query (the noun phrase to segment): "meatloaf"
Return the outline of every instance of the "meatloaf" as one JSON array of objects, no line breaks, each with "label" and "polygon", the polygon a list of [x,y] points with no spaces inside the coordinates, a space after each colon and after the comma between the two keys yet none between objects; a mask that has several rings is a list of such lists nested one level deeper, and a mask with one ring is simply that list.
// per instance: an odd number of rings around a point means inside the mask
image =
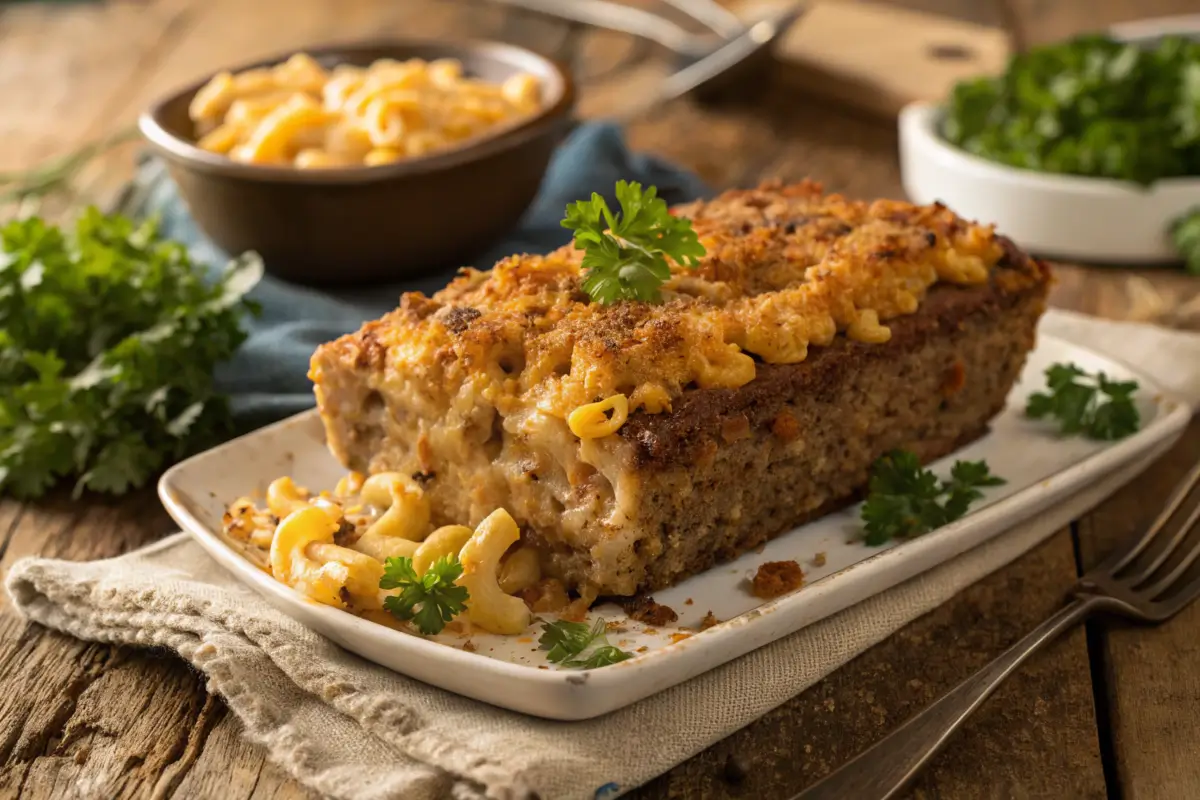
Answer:
[{"label": "meatloaf", "polygon": [[[694,270],[674,265],[660,303],[596,304],[580,291],[581,253],[569,245],[545,256],[511,256],[487,271],[467,270],[433,297],[407,293],[396,311],[316,350],[310,372],[331,450],[348,468],[366,472],[397,470],[413,475],[429,497],[435,523],[477,523],[497,507],[508,509],[521,525],[523,542],[539,549],[543,571],[584,596],[627,595],[671,585],[852,500],[865,487],[873,461],[892,448],[908,448],[928,462],[985,433],[1023,367],[1045,300],[1050,272],[989,228],[963,220],[941,205],[850,201],[806,183],[770,184],[673,209],[690,219],[708,253]],[[573,410],[620,397],[602,436],[572,428]]]}]

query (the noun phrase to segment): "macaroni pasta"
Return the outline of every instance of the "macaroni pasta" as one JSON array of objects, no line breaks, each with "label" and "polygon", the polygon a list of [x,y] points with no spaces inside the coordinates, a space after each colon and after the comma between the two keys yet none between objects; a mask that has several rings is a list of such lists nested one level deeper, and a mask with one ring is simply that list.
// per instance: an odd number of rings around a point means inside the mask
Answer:
[{"label": "macaroni pasta", "polygon": [[506,510],[498,509],[485,518],[459,553],[464,572],[458,582],[468,588],[470,597],[467,602],[468,615],[471,622],[492,633],[515,634],[522,632],[529,624],[531,618],[529,610],[521,599],[506,594],[499,584],[498,576],[501,557],[519,538],[519,527]]},{"label": "macaroni pasta", "polygon": [[616,432],[624,424],[628,417],[629,405],[628,398],[623,394],[617,394],[598,402],[583,405],[573,410],[567,420],[570,430],[581,439],[599,438]]},{"label": "macaroni pasta", "polygon": [[[285,476],[270,483],[262,510],[248,497],[233,502],[224,516],[224,531],[243,546],[246,554],[279,581],[314,601],[377,619],[390,592],[379,589],[388,558],[411,557],[414,574],[422,576],[439,560],[451,555],[461,563],[462,571],[456,582],[469,590],[463,619],[477,628],[502,635],[523,632],[532,619],[524,598],[528,592],[535,603],[557,582],[543,577],[538,550],[520,543],[520,529],[505,509],[494,510],[476,529],[463,525],[444,525],[430,532],[431,507],[420,486],[405,474],[390,472],[366,477],[354,472],[339,480],[334,490],[314,494]],[[388,615],[389,624],[400,624]]]},{"label": "macaroni pasta", "polygon": [[218,74],[195,94],[188,111],[199,135],[197,146],[249,164],[287,165],[307,169],[381,165],[443,149],[535,112],[541,103],[541,82],[529,73],[516,73],[498,85],[465,76],[460,62],[453,59],[399,61],[381,58],[365,68],[342,63],[328,71],[310,56],[300,53],[273,67]]}]

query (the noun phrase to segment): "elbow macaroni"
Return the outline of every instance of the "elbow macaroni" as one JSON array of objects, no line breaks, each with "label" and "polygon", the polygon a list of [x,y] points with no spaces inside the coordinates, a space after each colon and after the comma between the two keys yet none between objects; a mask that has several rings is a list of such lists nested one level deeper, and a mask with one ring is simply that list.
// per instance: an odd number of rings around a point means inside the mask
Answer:
[{"label": "elbow macaroni", "polygon": [[361,497],[366,504],[386,509],[356,542],[356,548],[382,561],[390,557],[413,557],[420,541],[425,537],[429,525],[430,513],[428,501],[421,490],[406,476],[399,473],[391,472],[374,475],[362,484]]},{"label": "elbow macaroni", "polygon": [[482,521],[472,536],[463,547],[460,556],[463,572],[457,583],[468,588],[467,613],[472,623],[490,632],[500,634],[518,634],[529,625],[531,617],[529,610],[521,599],[506,594],[497,582],[501,558],[511,545],[519,539],[519,530],[515,521],[504,509],[498,509]]},{"label": "elbow macaroni", "polygon": [[[526,630],[532,618],[524,600],[516,596],[543,581],[539,550],[520,543],[520,530],[514,518],[502,508],[493,512],[474,529],[464,525],[445,525],[427,534],[432,511],[421,487],[404,473],[390,472],[367,477],[353,471],[338,481],[335,491],[310,492],[286,476],[271,482],[266,493],[266,509],[261,509],[249,498],[240,498],[229,505],[223,521],[228,536],[247,546],[249,555],[276,579],[314,601],[374,618],[391,592],[379,589],[387,558],[402,556],[411,558],[414,572],[423,576],[435,562],[447,556],[457,557],[463,569],[457,581],[469,594],[463,618],[484,631],[499,634],[515,634]],[[614,407],[622,406],[623,395],[609,400]]]},{"label": "elbow macaroni", "polygon": [[628,398],[623,394],[615,394],[601,401],[580,406],[571,412],[567,420],[570,430],[578,437],[582,439],[600,438],[616,432],[627,421],[629,408]]},{"label": "elbow macaroni", "polygon": [[418,575],[422,575],[439,559],[449,555],[458,557],[463,547],[474,533],[469,527],[461,525],[442,526],[435,531],[417,548],[413,558],[413,568]]},{"label": "elbow macaroni", "polygon": [[382,564],[374,559],[333,543],[333,538],[338,527],[337,520],[323,509],[313,505],[290,513],[277,527],[270,549],[270,564],[272,576],[318,602],[341,607],[353,598],[372,604],[377,601],[379,581],[383,573]]},{"label": "elbow macaroni", "polygon": [[510,554],[501,562],[498,574],[498,583],[504,592],[511,595],[517,594],[535,585],[541,578],[540,558],[537,551],[533,547],[523,546]]},{"label": "elbow macaroni", "polygon": [[309,493],[306,489],[296,486],[290,477],[282,477],[269,484],[267,491],[267,505],[273,515],[281,519],[285,518],[295,511],[299,510],[308,506]]},{"label": "elbow macaroni", "polygon": [[536,111],[541,101],[541,83],[535,75],[517,72],[498,85],[465,76],[461,62],[452,59],[399,61],[383,58],[365,67],[343,64],[328,71],[308,55],[300,53],[273,67],[253,69],[237,74],[219,73],[196,93],[188,110],[199,134],[198,147],[248,163],[290,165],[300,169],[381,165],[440,149]]}]

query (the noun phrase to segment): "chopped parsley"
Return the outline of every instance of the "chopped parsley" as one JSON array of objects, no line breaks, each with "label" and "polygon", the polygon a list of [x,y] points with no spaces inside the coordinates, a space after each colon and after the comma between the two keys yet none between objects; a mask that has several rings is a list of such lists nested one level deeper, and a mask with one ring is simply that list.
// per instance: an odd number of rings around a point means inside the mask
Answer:
[{"label": "chopped parsley", "polygon": [[1167,36],[1150,46],[1122,42],[1106,36],[1092,35],[1034,49],[1014,57],[1003,75],[962,81],[951,92],[941,130],[948,141],[976,155],[1012,166],[1047,172],[1119,179],[1145,185],[1166,177],[1200,175],[1200,43],[1181,36]]},{"label": "chopped parsley", "polygon": [[869,483],[868,495],[861,512],[865,530],[864,541],[869,546],[880,546],[895,538],[911,538],[932,531],[964,516],[972,502],[983,497],[980,487],[1003,485],[1005,480],[991,474],[985,461],[970,462],[958,461],[953,465],[950,480],[940,480],[932,471],[922,468],[917,455],[903,450],[896,450],[876,461]]},{"label": "chopped parsley", "polygon": [[214,390],[213,367],[231,357],[247,335],[240,324],[247,312],[258,308],[244,297],[262,276],[262,263],[255,254],[244,254],[213,278],[203,265],[193,263],[184,245],[161,238],[155,220],[139,222],[88,208],[71,230],[63,230],[36,217],[12,221],[0,228],[0,391],[0,492],[23,498],[38,497],[61,479],[74,478],[76,488],[119,494],[140,486],[168,463],[220,440],[233,430],[228,401]]},{"label": "chopped parsley", "polygon": [[[581,622],[561,621],[543,624],[543,633],[539,640],[540,648],[548,651],[547,660],[563,667],[589,669],[610,665],[632,658],[632,654],[608,644],[605,636],[606,622],[602,619],[598,619],[591,628]],[[598,645],[585,655],[585,651],[594,645]]]},{"label": "chopped parsley", "polygon": [[1048,367],[1045,373],[1048,391],[1035,393],[1028,398],[1025,415],[1035,419],[1054,418],[1064,434],[1081,434],[1096,440],[1117,440],[1136,432],[1140,426],[1140,416],[1132,397],[1139,387],[1136,381],[1112,381],[1102,372],[1091,375],[1074,364],[1058,364]]},{"label": "chopped parsley", "polygon": [[400,620],[412,621],[423,635],[433,635],[441,632],[449,621],[464,611],[469,595],[467,588],[454,583],[463,573],[463,566],[454,555],[449,554],[437,560],[419,577],[415,571],[410,557],[393,557],[386,560],[384,574],[380,582],[380,589],[401,589],[400,594],[385,597],[384,608]]},{"label": "chopped parsley", "polygon": [[599,304],[611,304],[623,300],[658,302],[661,298],[660,287],[671,277],[667,257],[685,266],[695,267],[706,251],[700,242],[689,220],[673,216],[664,200],[658,197],[654,185],[643,191],[641,184],[618,181],[614,190],[622,211],[614,216],[603,197],[594,192],[590,200],[568,204],[562,227],[574,230],[574,244],[585,252],[581,267],[586,271],[581,289]]}]

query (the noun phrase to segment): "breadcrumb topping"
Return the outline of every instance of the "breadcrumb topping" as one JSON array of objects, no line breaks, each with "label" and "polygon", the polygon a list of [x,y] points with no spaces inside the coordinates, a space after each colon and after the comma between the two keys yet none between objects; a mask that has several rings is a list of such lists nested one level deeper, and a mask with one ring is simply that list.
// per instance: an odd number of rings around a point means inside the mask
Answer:
[{"label": "breadcrumb topping", "polygon": [[[708,252],[696,270],[674,265],[660,305],[627,301],[607,306],[594,303],[580,290],[582,253],[570,244],[545,256],[521,255],[504,259],[488,272],[465,268],[449,286],[431,297],[409,292],[395,311],[325,346],[340,361],[382,373],[382,380],[434,382],[453,394],[458,387],[481,392],[503,413],[534,407],[563,419],[576,407],[620,393],[629,396],[629,409],[661,414],[688,388],[737,388],[754,379],[757,362],[796,363],[805,360],[810,346],[828,346],[840,332],[859,341],[881,343],[891,337],[885,321],[915,312],[934,283],[975,284],[984,282],[1004,252],[991,227],[967,222],[940,205],[921,206],[895,201],[860,202],[822,193],[820,185],[808,181],[793,185],[765,184],[756,189],[728,191],[714,200],[677,207],[672,213],[689,217]],[[319,384],[321,370],[316,358],[309,376]]]}]

